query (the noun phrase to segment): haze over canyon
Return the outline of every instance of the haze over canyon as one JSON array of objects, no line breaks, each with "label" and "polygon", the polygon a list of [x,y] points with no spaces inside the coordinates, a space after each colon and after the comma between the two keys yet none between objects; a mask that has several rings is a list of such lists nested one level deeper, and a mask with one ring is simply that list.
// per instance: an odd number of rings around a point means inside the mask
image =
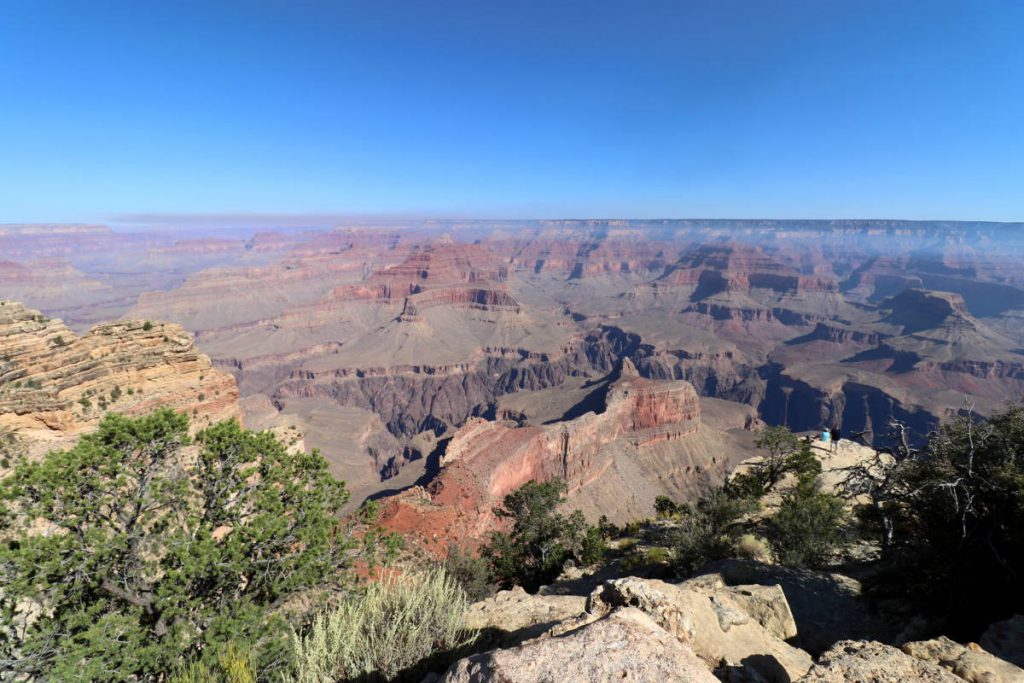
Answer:
[{"label": "haze over canyon", "polygon": [[[207,368],[182,371],[182,387],[166,389],[198,413],[219,417],[238,412],[247,426],[293,431],[326,455],[335,476],[347,481],[355,501],[406,491],[403,506],[439,496],[442,464],[452,498],[483,508],[541,471],[559,469],[582,510],[600,497],[606,514],[622,522],[646,513],[657,495],[685,498],[722,476],[748,452],[751,431],[765,423],[806,431],[835,425],[871,444],[898,418],[920,437],[957,411],[991,412],[1024,393],[1024,224],[858,220],[583,220],[543,221],[427,220],[341,226],[328,230],[248,232],[241,228],[182,238],[169,231],[116,232],[102,225],[7,225],[0,228],[0,298],[21,303],[57,323],[7,305],[5,335],[34,335],[37,352],[8,353],[1,372],[23,386],[6,391],[13,424],[29,425],[41,439],[98,417],[77,403],[93,385],[76,380],[74,389],[30,390],[56,369],[81,368],[63,357],[117,340],[119,352],[147,366],[146,355],[209,359]],[[430,534],[434,521],[410,521],[396,508],[397,522]],[[118,387],[120,396],[146,371],[134,368]],[[127,325],[92,326],[117,319],[138,321]],[[144,333],[138,320],[162,325]],[[233,409],[221,400],[235,395],[241,398]]]}]

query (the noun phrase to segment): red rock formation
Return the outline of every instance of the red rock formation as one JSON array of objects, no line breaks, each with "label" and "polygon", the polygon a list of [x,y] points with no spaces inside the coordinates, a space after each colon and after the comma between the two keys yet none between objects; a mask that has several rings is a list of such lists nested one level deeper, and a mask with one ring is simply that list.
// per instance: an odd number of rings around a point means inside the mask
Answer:
[{"label": "red rock formation", "polygon": [[654,381],[631,376],[620,379],[610,390],[603,414],[588,413],[576,419],[555,425],[520,427],[473,418],[457,431],[442,456],[442,472],[425,488],[417,487],[384,500],[382,520],[386,527],[413,536],[432,552],[443,555],[449,542],[475,545],[499,524],[491,509],[509,493],[530,480],[566,480],[571,495],[602,477],[626,444],[638,449],[666,440],[683,439],[696,433],[700,420],[700,406],[692,385],[681,381]]},{"label": "red rock formation", "polygon": [[676,263],[667,269],[658,282],[674,286],[696,286],[701,296],[727,291],[734,292],[748,292],[752,289],[765,289],[780,292],[815,292],[838,291],[838,284],[830,278],[814,275],[803,275],[793,268],[782,264],[766,253],[762,248],[750,245],[729,243],[703,245],[686,254]]},{"label": "red rock formation", "polygon": [[501,282],[508,278],[508,266],[482,245],[463,245],[441,244],[414,253],[403,262],[378,270],[361,283],[335,287],[320,303],[361,302],[387,304],[401,301],[403,308],[398,320],[416,321],[419,311],[438,306],[492,310],[500,309],[518,312],[520,307]]}]

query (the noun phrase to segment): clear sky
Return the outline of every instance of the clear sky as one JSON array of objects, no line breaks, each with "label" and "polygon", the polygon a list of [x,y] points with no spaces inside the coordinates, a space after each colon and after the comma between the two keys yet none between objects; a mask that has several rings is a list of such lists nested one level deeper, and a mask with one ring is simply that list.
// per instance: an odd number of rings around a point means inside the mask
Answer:
[{"label": "clear sky", "polygon": [[106,220],[127,214],[405,214],[512,217],[867,217],[1024,220],[1024,1],[862,0],[558,1],[509,0],[195,1],[7,0],[0,5],[0,222]]}]

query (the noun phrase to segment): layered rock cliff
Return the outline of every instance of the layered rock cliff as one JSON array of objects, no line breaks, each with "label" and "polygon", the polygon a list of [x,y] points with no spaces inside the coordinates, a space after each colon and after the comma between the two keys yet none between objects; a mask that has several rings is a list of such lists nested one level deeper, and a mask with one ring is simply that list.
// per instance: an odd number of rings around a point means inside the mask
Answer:
[{"label": "layered rock cliff", "polygon": [[526,426],[472,419],[456,432],[442,454],[439,474],[424,487],[414,487],[383,501],[383,524],[416,540],[433,553],[444,554],[449,543],[474,546],[500,524],[492,510],[508,494],[528,481],[560,480],[567,482],[571,504],[588,512],[608,514],[609,518],[626,520],[643,515],[650,508],[656,495],[667,493],[679,496],[722,476],[735,459],[729,459],[725,442],[720,442],[717,455],[707,450],[700,422],[701,407],[694,387],[684,381],[655,381],[641,378],[628,369],[611,387],[602,413],[589,412],[575,419],[549,425]]},{"label": "layered rock cliff", "polygon": [[190,335],[177,325],[139,320],[99,324],[86,334],[78,336],[57,319],[51,319],[14,301],[0,301],[0,426],[14,430],[41,446],[76,436],[95,427],[105,413],[112,411],[133,415],[144,414],[162,406],[189,413],[196,427],[239,415],[238,393],[233,376],[213,368],[208,357],[197,350]]}]

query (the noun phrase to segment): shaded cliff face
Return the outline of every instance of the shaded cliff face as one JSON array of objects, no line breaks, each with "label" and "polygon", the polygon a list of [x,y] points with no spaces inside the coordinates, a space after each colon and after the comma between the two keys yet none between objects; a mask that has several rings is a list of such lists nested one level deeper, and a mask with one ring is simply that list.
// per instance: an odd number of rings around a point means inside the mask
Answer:
[{"label": "shaded cliff face", "polygon": [[[655,381],[624,375],[610,387],[602,413],[591,412],[571,420],[540,426],[522,426],[473,418],[454,434],[440,458],[441,471],[429,482],[382,500],[382,521],[387,527],[404,533],[440,557],[451,543],[474,547],[500,525],[492,510],[505,496],[526,482],[559,479],[568,484],[570,506],[580,507],[597,517],[597,510],[618,522],[633,519],[648,513],[656,494],[680,496],[685,493],[672,483],[671,470],[679,468],[684,478],[702,485],[721,478],[727,468],[743,457],[739,448],[733,449],[734,457],[726,456],[728,441],[718,434],[719,460],[697,446],[705,444],[708,436],[702,433],[700,401],[692,386],[683,381]],[[630,496],[614,496],[614,491],[634,491]],[[587,505],[597,498],[601,506]]]},{"label": "shaded cliff face", "polygon": [[57,319],[51,319],[14,301],[0,301],[0,426],[13,429],[41,447],[94,429],[105,412],[114,411],[131,415],[145,414],[159,407],[169,407],[191,414],[195,428],[239,415],[238,393],[233,377],[212,367],[209,358],[196,349],[191,336],[177,325],[138,320],[101,324],[79,337]]},{"label": "shaded cliff face", "polygon": [[549,354],[514,348],[479,348],[476,359],[453,365],[394,365],[382,367],[295,369],[288,379],[278,384],[273,396],[278,402],[298,397],[323,399],[371,411],[379,415],[391,433],[401,437],[411,437],[428,429],[442,432],[460,425],[469,417],[492,414],[499,396],[520,391],[536,391],[560,385],[570,377],[587,376],[604,376],[613,370],[618,359],[626,354],[634,340],[617,329],[610,328],[568,340],[565,347]]}]

